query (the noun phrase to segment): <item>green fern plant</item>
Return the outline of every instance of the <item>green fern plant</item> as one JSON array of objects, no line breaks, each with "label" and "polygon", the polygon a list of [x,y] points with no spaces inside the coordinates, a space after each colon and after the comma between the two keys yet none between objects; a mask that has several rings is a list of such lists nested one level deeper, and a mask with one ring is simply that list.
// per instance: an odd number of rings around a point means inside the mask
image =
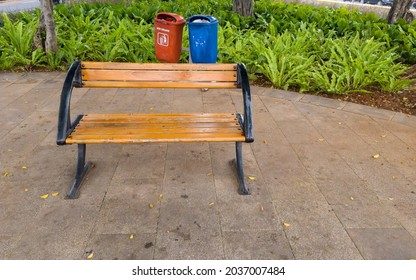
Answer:
[{"label": "green fern plant", "polygon": [[35,19],[25,25],[23,21],[12,22],[5,12],[3,15],[3,20],[4,24],[3,28],[0,28],[0,41],[1,45],[0,50],[1,55],[0,58],[0,66],[4,67],[5,69],[9,69],[16,65],[27,65],[31,62],[33,38],[36,28],[35,23],[36,25]]}]

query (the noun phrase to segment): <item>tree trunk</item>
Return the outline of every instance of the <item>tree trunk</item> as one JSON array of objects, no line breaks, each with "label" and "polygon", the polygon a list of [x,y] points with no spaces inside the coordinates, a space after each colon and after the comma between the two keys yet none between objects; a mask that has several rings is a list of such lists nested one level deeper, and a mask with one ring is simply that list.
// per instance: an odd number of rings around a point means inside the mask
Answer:
[{"label": "tree trunk", "polygon": [[409,11],[413,0],[393,0],[393,5],[390,10],[387,19],[389,24],[395,23],[401,18],[405,19],[409,24],[413,19],[413,14]]},{"label": "tree trunk", "polygon": [[48,56],[49,53],[56,53],[58,48],[57,41],[56,27],[53,16],[53,7],[52,0],[40,0],[41,4],[41,8],[40,23],[38,28],[35,34],[34,43],[35,47],[42,47]]},{"label": "tree trunk", "polygon": [[233,3],[233,11],[238,13],[243,16],[253,16],[254,14],[254,0],[234,0]]}]

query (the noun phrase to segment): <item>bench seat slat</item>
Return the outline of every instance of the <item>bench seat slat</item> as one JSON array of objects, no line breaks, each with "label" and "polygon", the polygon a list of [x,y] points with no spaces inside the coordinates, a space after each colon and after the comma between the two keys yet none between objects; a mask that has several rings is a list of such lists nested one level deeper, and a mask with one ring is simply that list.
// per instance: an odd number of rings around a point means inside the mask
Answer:
[{"label": "bench seat slat", "polygon": [[156,82],[146,81],[139,82],[135,81],[83,81],[83,87],[98,88],[187,88],[191,89],[200,88],[216,88],[221,89],[232,88],[236,88],[237,86],[235,82],[191,82],[177,81],[173,81],[165,82],[167,81],[159,82],[161,81]]},{"label": "bench seat slat", "polygon": [[244,142],[245,138],[244,134],[239,124],[235,114],[175,114],[171,115],[161,114],[147,115],[149,114],[93,114],[84,116],[74,130],[68,137],[66,143],[69,144],[89,144],[112,143],[141,143],[154,142],[159,143],[182,142]]},{"label": "bench seat slat", "polygon": [[[81,127],[76,129],[76,134],[91,135],[122,135],[129,134],[154,133],[154,134],[161,133],[180,134],[187,133],[191,134],[192,133],[235,133],[236,131],[235,127],[213,128],[189,127],[177,127],[179,126],[173,127],[168,126],[150,127],[135,126],[137,127],[107,127],[105,128],[101,127],[98,129],[95,127],[85,128]],[[241,131],[241,128],[237,129],[237,130]]]},{"label": "bench seat slat", "polygon": [[179,71],[184,70],[193,70],[197,71],[210,70],[212,71],[217,70],[224,70],[222,71],[231,70],[236,70],[236,64],[218,64],[214,63],[210,64],[203,64],[181,63],[170,63],[166,64],[162,63],[128,63],[106,62],[82,62],[82,69],[114,69],[137,70],[175,70]]},{"label": "bench seat slat", "polygon": [[[186,122],[176,123],[172,122],[168,123],[162,123],[138,122],[140,121],[134,122],[120,122],[116,123],[107,121],[105,122],[82,122],[82,129],[87,129],[91,128],[98,129],[104,129],[113,127],[116,128],[137,128],[137,127],[150,129],[160,127],[164,127],[168,126],[170,128],[196,128],[194,127],[202,128],[213,128],[211,129],[220,128],[225,128],[239,126],[239,124],[228,122],[219,122],[215,123],[211,122],[197,122],[199,123],[191,122]],[[79,131],[80,127],[77,128]]]},{"label": "bench seat slat", "polygon": [[217,114],[207,113],[203,114],[199,113],[193,114],[88,114],[83,117],[82,121],[84,122],[91,123],[95,122],[102,123],[125,123],[123,122],[132,123],[199,123],[219,123],[223,122],[234,123],[238,123],[236,114]]},{"label": "bench seat slat", "polygon": [[222,134],[219,133],[214,135],[202,134],[158,134],[154,135],[150,134],[126,135],[120,135],[109,137],[105,137],[97,135],[96,137],[90,136],[92,135],[73,137],[75,138],[69,137],[66,142],[68,144],[129,144],[152,143],[163,143],[196,142],[244,142],[244,136],[237,135]]},{"label": "bench seat slat", "polygon": [[209,82],[215,81],[220,82],[237,82],[237,79],[235,71],[166,71],[132,70],[113,70],[90,69],[86,70],[82,70],[84,82],[89,81],[120,81],[131,82],[148,81],[159,82],[157,81],[166,82],[173,81],[178,82],[182,81]]}]

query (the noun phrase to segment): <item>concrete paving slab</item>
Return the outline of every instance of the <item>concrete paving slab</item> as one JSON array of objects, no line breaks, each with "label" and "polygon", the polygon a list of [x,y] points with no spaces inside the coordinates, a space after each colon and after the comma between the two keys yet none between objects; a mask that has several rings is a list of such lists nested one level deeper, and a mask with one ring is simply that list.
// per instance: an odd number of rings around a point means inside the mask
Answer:
[{"label": "concrete paving slab", "polygon": [[15,242],[9,250],[11,252],[7,254],[6,259],[17,260],[75,260],[80,259],[85,247],[86,243],[85,237],[80,239],[78,235],[76,239],[70,239],[66,232],[56,232],[51,231],[40,233],[32,232],[31,235],[25,235],[20,238],[18,242]]},{"label": "concrete paving slab", "polygon": [[277,230],[270,231],[223,231],[222,235],[224,240],[225,259],[236,260],[271,260],[275,259],[284,260],[290,260],[294,258],[290,245],[283,231],[284,230]]},{"label": "concrete paving slab", "polygon": [[272,230],[277,228],[279,222],[272,203],[269,201],[252,201],[248,198],[244,205],[233,203],[220,203],[219,207],[221,223],[221,228],[225,231],[237,231],[260,230]]},{"label": "concrete paving slab", "polygon": [[313,177],[318,187],[325,197],[329,204],[343,204],[347,203],[352,199],[368,202],[374,202],[378,200],[376,193],[369,189],[363,179],[358,177],[355,173],[336,152],[333,147],[325,143],[313,143],[315,144],[304,145],[302,144],[294,145],[294,148],[298,155],[302,163],[308,171]]},{"label": "concrete paving slab", "polygon": [[390,120],[392,120],[396,113],[392,111],[381,109],[376,108],[368,106],[363,106],[359,104],[351,103],[347,103],[344,107],[343,109],[350,112],[354,112],[360,114],[381,119]]},{"label": "concrete paving slab", "polygon": [[111,198],[105,199],[100,210],[100,215],[96,222],[96,225],[94,229],[94,234],[123,234],[146,233],[156,233],[157,229],[160,205],[160,204],[156,202],[150,207],[150,201],[137,199],[133,200],[127,197],[121,199],[115,198]]},{"label": "concrete paving slab", "polygon": [[367,203],[363,203],[362,201],[352,200],[350,203],[342,205],[334,205],[332,208],[334,212],[345,228],[400,228],[401,226],[398,220],[388,213],[385,209],[381,203],[375,203],[371,204]]},{"label": "concrete paving slab", "polygon": [[0,235],[0,259],[5,260],[6,260],[8,255],[12,252],[12,247],[13,249],[14,244],[18,243],[21,237],[22,236],[14,234],[12,235]]},{"label": "concrete paving slab", "polygon": [[153,259],[155,239],[154,234],[133,233],[131,234],[95,234],[91,236],[90,241],[86,248],[83,258],[86,259],[92,252],[94,260],[146,260]]},{"label": "concrete paving slab", "polygon": [[179,198],[174,200],[163,200],[161,209],[156,241],[155,256],[156,259],[224,259],[219,217],[217,213],[218,210],[216,204],[202,204],[196,205],[188,200]]},{"label": "concrete paving slab", "polygon": [[289,241],[294,255],[296,259],[333,259],[337,260],[350,259],[363,259],[355,245],[329,205],[325,203],[302,201],[293,202],[289,201],[285,204],[279,203],[274,204],[277,212],[279,213],[280,225],[284,230]]},{"label": "concrete paving slab", "polygon": [[407,260],[414,259],[416,254],[416,241],[406,230],[399,228],[383,228],[373,229],[364,228],[362,229],[348,229],[348,233],[354,241],[364,258],[374,260]]},{"label": "concrete paving slab", "polygon": [[310,103],[315,105],[336,109],[343,109],[347,104],[347,102],[335,99],[323,98],[319,96],[313,95],[303,95],[303,96],[300,100],[300,102]]},{"label": "concrete paving slab", "polygon": [[[0,214],[0,218],[2,222],[2,226],[0,230],[0,235],[13,235],[20,236],[27,231],[28,226],[33,226],[33,217],[37,215],[42,207],[42,202],[40,197],[37,197],[36,203],[32,199],[31,203],[22,204],[19,200],[12,201],[2,202]],[[32,219],[28,219],[29,216]],[[20,196],[22,195],[20,192]],[[21,221],[25,221],[24,223]]]},{"label": "concrete paving slab", "polygon": [[[301,100],[304,96],[305,95],[295,92],[286,91],[272,88],[266,88],[264,89],[258,89],[259,92],[258,95],[262,95],[275,98],[283,99],[288,101],[292,101],[296,102]],[[251,88],[255,88],[256,90],[256,86]]]},{"label": "concrete paving slab", "polygon": [[403,228],[407,230],[415,239],[416,237],[416,223],[415,219],[416,211],[416,195],[414,190],[408,195],[406,200],[398,201],[394,200],[388,200],[383,202],[383,205],[386,211],[398,221],[399,221]]},{"label": "concrete paving slab", "polygon": [[111,156],[119,158],[114,179],[130,178],[135,177],[135,178],[148,179],[152,178],[157,179],[164,179],[166,156],[167,145],[165,144],[152,144],[148,145],[129,145],[122,147],[122,153],[116,152]]}]

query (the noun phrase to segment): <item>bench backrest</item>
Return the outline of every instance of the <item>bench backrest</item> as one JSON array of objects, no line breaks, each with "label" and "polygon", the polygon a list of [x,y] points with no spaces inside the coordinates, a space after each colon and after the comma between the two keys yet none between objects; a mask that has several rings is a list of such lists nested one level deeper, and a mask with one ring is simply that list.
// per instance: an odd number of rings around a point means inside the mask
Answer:
[{"label": "bench backrest", "polygon": [[110,88],[235,88],[239,87],[237,81],[237,64],[178,64],[142,63],[137,63],[81,62],[80,67],[81,77],[78,77],[79,87]]}]

